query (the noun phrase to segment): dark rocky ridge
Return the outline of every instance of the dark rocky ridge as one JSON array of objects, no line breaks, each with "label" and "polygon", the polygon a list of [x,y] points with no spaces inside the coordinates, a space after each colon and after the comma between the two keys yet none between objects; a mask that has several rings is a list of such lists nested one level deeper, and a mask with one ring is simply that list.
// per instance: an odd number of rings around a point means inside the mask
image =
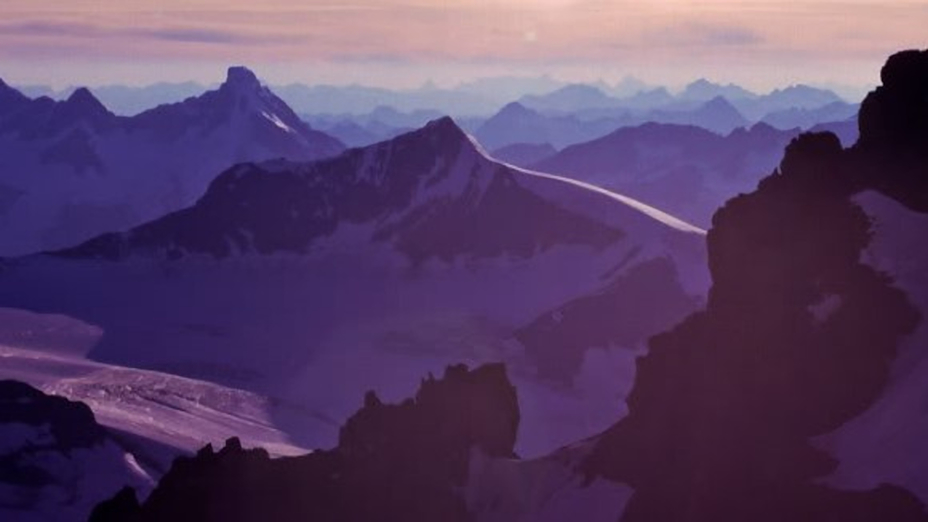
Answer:
[{"label": "dark rocky ridge", "polygon": [[[22,447],[0,447],[0,484],[30,489],[39,489],[59,479],[42,466],[42,455],[47,452],[66,453],[79,448],[90,448],[103,443],[106,435],[104,428],[97,423],[90,408],[82,402],[73,402],[61,397],[47,395],[27,384],[16,381],[0,381],[0,431],[6,429],[7,425],[24,425],[47,431],[48,436],[32,441],[26,441]],[[0,505],[6,504],[11,498],[0,499]]]},{"label": "dark rocky ridge", "polygon": [[[887,383],[899,341],[923,320],[906,296],[885,275],[860,262],[860,254],[870,241],[870,220],[849,197],[865,189],[876,189],[916,210],[928,211],[928,132],[928,53],[912,51],[894,55],[881,72],[884,85],[868,96],[860,111],[860,143],[845,152],[834,134],[805,134],[791,142],[779,170],[761,182],[756,192],[732,199],[714,216],[708,240],[713,285],[707,308],[689,317],[675,329],[652,339],[650,354],[639,361],[635,387],[628,401],[630,414],[606,433],[586,463],[587,472],[631,485],[636,491],[622,519],[627,522],[838,520],[845,521],[928,520],[924,506],[908,492],[890,485],[867,491],[838,491],[816,482],[834,471],[837,462],[809,442],[811,438],[834,430],[873,404]],[[838,298],[839,306],[824,318],[812,312],[823,301]]]},{"label": "dark rocky ridge", "polygon": [[36,426],[46,425],[61,447],[67,449],[92,447],[102,442],[105,437],[105,431],[96,421],[92,412],[86,404],[69,400],[62,397],[47,395],[27,384],[11,380],[0,381],[0,424],[19,423]]},{"label": "dark rocky ridge", "polygon": [[270,459],[264,449],[246,450],[233,438],[218,452],[206,446],[195,457],[178,459],[148,499],[140,505],[129,489],[97,507],[90,521],[167,521],[228,522],[265,520],[284,521],[461,521],[470,519],[461,491],[466,482],[470,452],[476,448],[491,457],[512,457],[519,419],[516,394],[502,365],[488,365],[472,370],[460,365],[447,368],[443,379],[425,379],[415,397],[397,405],[385,405],[370,391],[363,406],[341,429],[338,446],[330,451],[318,451],[301,457]]},{"label": "dark rocky ridge", "polygon": [[33,100],[26,97],[14,89],[3,86],[0,90],[0,133],[14,133],[27,140],[49,138],[80,125],[96,132],[107,132],[124,123],[126,119],[113,114],[97,100],[87,88],[76,89],[66,100],[56,102],[46,96]]},{"label": "dark rocky ridge", "polygon": [[[189,254],[206,254],[221,258],[240,251],[268,254],[276,252],[306,253],[315,240],[331,235],[342,223],[378,223],[371,240],[389,241],[416,263],[433,257],[448,261],[459,255],[492,257],[506,253],[526,257],[557,244],[583,244],[601,248],[623,237],[623,232],[565,210],[522,187],[511,169],[483,158],[463,131],[449,118],[442,118],[417,131],[362,149],[352,149],[334,159],[305,164],[279,163],[237,165],[219,176],[196,205],[125,233],[105,235],[57,255],[115,260],[138,252],[174,258]],[[456,180],[464,189],[431,199],[428,188],[448,180],[449,176],[467,177]],[[454,167],[461,157],[472,158],[466,172],[455,172]]]}]

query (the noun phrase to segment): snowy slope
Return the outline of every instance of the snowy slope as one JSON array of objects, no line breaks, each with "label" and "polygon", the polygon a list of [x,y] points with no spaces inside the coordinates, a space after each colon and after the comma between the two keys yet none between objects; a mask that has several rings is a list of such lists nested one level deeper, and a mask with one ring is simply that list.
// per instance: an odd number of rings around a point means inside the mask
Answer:
[{"label": "snowy slope", "polygon": [[[663,258],[669,267],[641,285],[672,285],[689,303],[683,314],[696,307],[707,283],[703,235],[699,229],[628,199],[571,181],[518,170],[492,161],[448,118],[397,139],[315,163],[276,162],[238,166],[219,176],[197,205],[124,234],[108,235],[60,253],[8,261],[0,277],[0,306],[67,315],[103,331],[86,355],[94,360],[204,380],[297,404],[314,415],[340,422],[360,404],[365,390],[374,389],[388,401],[408,396],[420,377],[455,362],[506,361],[523,397],[523,422],[518,451],[537,455],[607,427],[622,411],[622,401],[647,335],[671,325],[679,316],[665,318],[651,330],[625,342],[603,342],[566,348],[579,363],[567,379],[551,380],[539,374],[537,353],[516,340],[515,331],[568,302],[601,291],[639,265]],[[326,448],[336,439],[336,425],[292,422],[283,412],[271,411],[271,424],[288,434],[293,445]]]},{"label": "snowy slope", "polygon": [[928,461],[924,453],[924,442],[928,436],[928,413],[925,408],[925,399],[928,395],[928,268],[928,245],[924,242],[928,234],[928,216],[908,209],[896,201],[876,192],[868,191],[855,198],[874,222],[874,239],[864,258],[868,264],[888,275],[897,287],[905,292],[911,303],[919,310],[921,320],[915,332],[902,341],[889,386],[881,399],[864,413],[821,441],[841,463],[838,470],[828,481],[837,485],[854,489],[872,488],[884,482],[900,485],[916,494],[924,502],[928,502]]},{"label": "snowy slope", "polygon": [[233,66],[225,83],[216,90],[175,104],[161,106],[132,117],[113,116],[87,89],[78,89],[66,100],[57,103],[47,98],[29,100],[1,84],[0,117],[0,255],[17,255],[67,246],[110,230],[125,229],[194,203],[217,173],[235,163],[283,157],[304,160],[333,155],[344,148],[337,140],[310,128],[246,69]]}]

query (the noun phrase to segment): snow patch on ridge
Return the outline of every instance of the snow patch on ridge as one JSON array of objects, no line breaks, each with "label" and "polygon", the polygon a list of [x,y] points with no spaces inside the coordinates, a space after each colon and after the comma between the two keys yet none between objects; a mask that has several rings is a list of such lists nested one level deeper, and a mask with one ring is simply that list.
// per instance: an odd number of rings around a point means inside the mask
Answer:
[{"label": "snow patch on ridge", "polygon": [[286,132],[295,134],[297,132],[287,125],[276,115],[270,113],[266,111],[262,111],[262,115],[269,121],[277,127]]},{"label": "snow patch on ridge", "polygon": [[928,502],[928,460],[923,446],[928,438],[928,410],[924,399],[928,396],[928,242],[928,216],[909,210],[896,201],[874,191],[867,191],[855,197],[856,201],[873,220],[873,238],[870,246],[863,254],[863,261],[892,278],[894,284],[903,291],[920,312],[922,319],[915,332],[901,342],[888,387],[881,398],[865,412],[836,431],[819,439],[820,444],[829,450],[840,462],[838,469],[826,482],[835,486],[850,489],[869,489],[884,483],[896,484],[910,490],[924,502]]},{"label": "snow patch on ridge", "polygon": [[706,231],[688,223],[665,212],[637,200],[590,183],[585,182],[570,178],[536,171],[516,166],[493,158],[471,134],[465,133],[473,148],[486,160],[492,163],[499,164],[519,173],[560,182],[584,189],[610,198],[674,229],[695,234],[705,235]]}]

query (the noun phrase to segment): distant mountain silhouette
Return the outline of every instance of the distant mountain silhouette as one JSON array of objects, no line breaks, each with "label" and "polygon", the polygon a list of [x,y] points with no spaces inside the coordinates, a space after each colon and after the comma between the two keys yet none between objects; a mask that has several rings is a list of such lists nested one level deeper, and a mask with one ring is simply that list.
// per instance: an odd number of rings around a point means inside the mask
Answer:
[{"label": "distant mountain silhouette", "polygon": [[501,161],[518,166],[525,167],[537,163],[550,157],[558,152],[550,143],[516,143],[494,150],[491,155],[495,158]]},{"label": "distant mountain silhouette", "polygon": [[458,89],[436,88],[425,88],[401,90],[355,85],[318,85],[290,84],[273,87],[276,93],[300,114],[368,114],[380,106],[391,107],[401,112],[411,112],[424,109],[457,116],[488,114],[497,108],[502,101],[493,96],[488,96],[484,93]]},{"label": "distant mountain silhouette", "polygon": [[305,114],[303,118],[325,132],[339,139],[350,146],[359,147],[390,139],[424,125],[429,121],[442,117],[442,113],[432,110],[418,110],[406,113],[387,106],[379,106],[367,114]]},{"label": "distant mountain silhouette", "polygon": [[698,127],[650,123],[637,127],[623,128],[599,139],[565,148],[555,155],[532,166],[537,170],[556,173],[606,186],[684,217],[703,226],[708,226],[712,215],[728,198],[753,189],[764,174],[773,170],[779,163],[784,147],[799,131],[780,131],[760,123],[747,130],[739,129],[726,136],[721,136]]},{"label": "distant mountain silhouette", "polygon": [[507,105],[477,128],[474,134],[480,143],[490,150],[518,143],[541,144],[547,143],[557,147],[561,147],[590,140],[614,130],[618,124],[610,120],[582,121],[572,116],[546,116],[518,102],[514,102]]},{"label": "distant mountain silhouette", "polygon": [[856,117],[859,109],[858,105],[838,101],[821,106],[809,109],[808,108],[792,107],[788,109],[772,112],[764,116],[761,121],[780,129],[800,128],[804,130],[808,130],[817,125],[829,122],[845,121]]},{"label": "distant mountain silhouette", "polygon": [[845,120],[823,123],[819,123],[807,130],[810,132],[830,132],[836,135],[840,140],[844,147],[849,147],[855,144],[859,137],[859,124],[856,116]]},{"label": "distant mountain silhouette", "polygon": [[474,132],[475,137],[488,149],[497,149],[518,143],[537,144],[549,143],[558,149],[596,139],[621,128],[636,126],[649,122],[696,126],[724,135],[737,128],[747,126],[748,122],[733,105],[723,98],[717,97],[689,109],[657,110],[634,114],[625,108],[597,109],[586,109],[577,114],[546,114],[528,107],[519,102],[510,103],[480,125]]},{"label": "distant mountain silhouette", "polygon": [[717,84],[704,79],[699,79],[687,85],[684,89],[678,96],[678,99],[698,101],[708,101],[720,97],[731,100],[746,99],[756,98],[758,95],[747,90],[740,86],[730,83],[726,85]]},{"label": "distant mountain silhouette", "polygon": [[[122,232],[105,234],[68,249],[11,260],[0,276],[0,306],[71,316],[106,331],[88,356],[96,361],[174,374],[282,398],[314,414],[310,422],[295,422],[285,413],[272,412],[284,431],[306,446],[328,444],[334,435],[331,419],[343,420],[361,386],[404,391],[409,378],[453,362],[507,361],[531,401],[524,420],[531,431],[520,440],[520,452],[533,455],[559,447],[613,422],[611,406],[627,381],[604,379],[610,368],[628,368],[646,337],[668,327],[699,304],[707,281],[701,229],[629,197],[570,179],[526,171],[495,161],[448,117],[389,141],[347,151],[333,158],[307,162],[277,160],[237,165],[219,174],[196,204]],[[607,293],[610,306],[630,311],[625,325],[634,330],[566,345],[558,374],[538,370],[559,360],[531,336],[513,336],[533,323],[548,325],[542,318],[583,297]],[[639,270],[632,285],[625,274],[660,258],[659,270]],[[651,287],[653,307],[634,305]],[[666,299],[675,299],[653,317],[644,318]]]},{"label": "distant mountain silhouette", "polygon": [[758,121],[768,114],[791,109],[803,109],[810,110],[826,106],[835,103],[847,103],[830,90],[816,88],[804,85],[794,85],[781,89],[776,89],[764,95],[753,98],[730,99],[733,103],[744,116],[753,121]]},{"label": "distant mountain silhouette", "polygon": [[565,86],[545,95],[528,95],[519,99],[518,103],[528,108],[547,113],[570,113],[582,109],[614,107],[618,105],[618,100],[608,95],[601,90],[593,86],[580,84],[574,84]]},{"label": "distant mountain silhouette", "polygon": [[714,132],[718,134],[725,135],[738,128],[747,126],[749,122],[728,100],[721,96],[717,96],[708,100],[691,110],[674,111],[662,110],[651,111],[642,118],[650,122],[689,125],[697,126]]}]

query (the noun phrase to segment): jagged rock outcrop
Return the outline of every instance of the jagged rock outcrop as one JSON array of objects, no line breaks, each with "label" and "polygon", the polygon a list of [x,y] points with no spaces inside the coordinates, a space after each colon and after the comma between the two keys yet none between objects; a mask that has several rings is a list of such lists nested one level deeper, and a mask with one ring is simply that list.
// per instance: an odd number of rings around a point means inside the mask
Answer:
[{"label": "jagged rock outcrop", "polygon": [[843,491],[824,485],[821,480],[835,470],[837,462],[810,439],[831,432],[866,410],[884,391],[900,341],[924,318],[891,279],[860,260],[873,235],[867,214],[850,197],[864,189],[878,190],[918,211],[928,212],[925,169],[928,164],[928,98],[928,59],[925,52],[910,51],[892,56],[882,71],[884,85],[867,97],[860,112],[860,144],[845,152],[834,134],[804,134],[790,144],[779,169],[763,181],[755,192],[732,199],[715,216],[707,239],[713,283],[707,307],[671,331],[652,338],[650,353],[639,362],[635,388],[628,399],[630,414],[606,433],[585,466],[590,474],[629,484],[636,490],[621,520],[628,522],[839,520],[843,521],[928,520],[924,506],[906,490],[888,484],[864,491]]},{"label": "jagged rock outcrop", "polygon": [[237,439],[231,439],[217,452],[209,445],[192,458],[179,458],[147,500],[139,505],[129,490],[97,507],[91,522],[130,521],[220,521],[225,522],[265,520],[362,521],[469,521],[463,490],[466,483],[471,452],[477,450],[490,457],[512,457],[519,419],[516,393],[502,365],[487,365],[471,370],[463,366],[448,367],[442,379],[426,378],[415,397],[400,404],[383,404],[372,391],[366,395],[363,407],[342,427],[337,448],[292,458],[271,459],[263,449],[243,449]]},{"label": "jagged rock outcrop", "polygon": [[0,520],[34,521],[57,520],[77,520],[86,517],[93,505],[128,483],[144,489],[147,477],[130,465],[124,453],[109,440],[106,430],[96,421],[91,410],[86,404],[47,394],[22,382],[6,380],[0,382]]}]

